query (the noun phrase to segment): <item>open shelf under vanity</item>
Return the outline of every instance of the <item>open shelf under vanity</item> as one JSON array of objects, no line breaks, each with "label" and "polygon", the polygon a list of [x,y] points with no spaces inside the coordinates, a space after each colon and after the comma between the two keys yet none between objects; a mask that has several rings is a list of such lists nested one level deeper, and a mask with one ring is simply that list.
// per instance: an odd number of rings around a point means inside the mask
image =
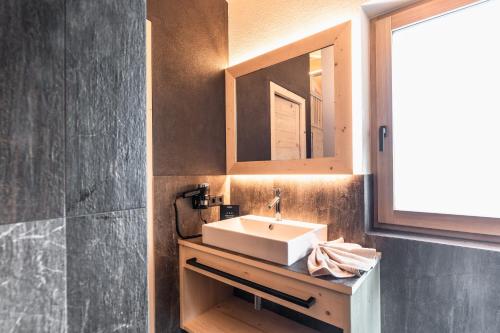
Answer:
[{"label": "open shelf under vanity", "polygon": [[184,330],[190,333],[210,333],[219,332],[223,333],[230,332],[253,333],[283,333],[287,332],[308,333],[317,333],[318,331],[291,320],[265,309],[259,310],[255,310],[253,304],[242,299],[232,296],[189,321],[184,324]]},{"label": "open shelf under vanity", "polygon": [[313,278],[307,272],[306,257],[290,267],[276,264],[202,244],[201,239],[179,240],[180,278],[181,328],[190,333],[236,333],[325,332],[292,317],[282,315],[264,308],[256,310],[253,303],[237,296],[235,289],[254,296],[304,317],[347,332],[380,332],[380,269],[378,264],[369,272],[358,278],[343,279],[327,278]]}]

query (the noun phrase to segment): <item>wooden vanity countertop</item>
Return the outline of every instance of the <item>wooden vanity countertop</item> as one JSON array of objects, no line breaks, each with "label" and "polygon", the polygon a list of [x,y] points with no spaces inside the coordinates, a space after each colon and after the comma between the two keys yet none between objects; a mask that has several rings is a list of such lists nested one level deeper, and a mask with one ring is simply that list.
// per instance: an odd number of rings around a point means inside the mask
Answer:
[{"label": "wooden vanity countertop", "polygon": [[[373,269],[365,273],[361,277],[345,278],[336,278],[332,276],[312,277],[309,273],[307,267],[307,256],[298,261],[292,265],[288,266],[275,263],[231,251],[208,245],[202,243],[202,237],[198,238],[178,241],[179,245],[188,247],[219,256],[235,261],[286,276],[325,288],[346,294],[351,295],[356,291]],[[376,266],[380,263],[381,254],[379,254]]]}]

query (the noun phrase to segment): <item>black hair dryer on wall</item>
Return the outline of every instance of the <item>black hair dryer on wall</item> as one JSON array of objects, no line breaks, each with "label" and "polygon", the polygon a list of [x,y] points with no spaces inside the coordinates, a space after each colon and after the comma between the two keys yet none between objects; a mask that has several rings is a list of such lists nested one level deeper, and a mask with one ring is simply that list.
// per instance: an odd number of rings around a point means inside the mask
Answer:
[{"label": "black hair dryer on wall", "polygon": [[192,208],[198,211],[200,219],[205,223],[208,222],[202,218],[201,213],[201,209],[206,209],[215,206],[219,206],[223,204],[223,195],[214,196],[210,196],[210,188],[208,183],[202,183],[197,185],[195,189],[189,191],[183,192],[178,194],[175,199],[173,205],[175,212],[175,221],[176,231],[180,239],[187,239],[199,237],[201,236],[201,234],[191,235],[183,235],[180,228],[179,216],[177,204],[178,199],[184,198],[187,199],[191,198],[192,202]]},{"label": "black hair dryer on wall", "polygon": [[181,198],[192,198],[192,209],[207,209],[210,205],[210,188],[208,183],[202,183],[197,185],[197,188],[193,190],[187,191],[181,194]]}]

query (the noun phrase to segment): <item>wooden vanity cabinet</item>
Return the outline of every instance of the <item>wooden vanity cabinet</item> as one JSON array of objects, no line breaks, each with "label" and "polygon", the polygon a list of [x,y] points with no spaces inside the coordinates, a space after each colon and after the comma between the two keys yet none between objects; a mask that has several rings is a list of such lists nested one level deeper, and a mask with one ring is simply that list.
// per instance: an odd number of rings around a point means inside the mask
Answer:
[{"label": "wooden vanity cabinet", "polygon": [[323,278],[313,278],[307,272],[306,257],[290,267],[279,265],[202,244],[200,239],[179,241],[180,301],[181,328],[188,332],[196,333],[201,332],[240,332],[244,333],[259,332],[317,332],[312,329],[266,310],[255,310],[252,304],[233,296],[233,287],[238,288],[247,292],[342,329],[347,333],[380,333],[380,272],[379,263],[369,272],[358,278],[345,279]]}]

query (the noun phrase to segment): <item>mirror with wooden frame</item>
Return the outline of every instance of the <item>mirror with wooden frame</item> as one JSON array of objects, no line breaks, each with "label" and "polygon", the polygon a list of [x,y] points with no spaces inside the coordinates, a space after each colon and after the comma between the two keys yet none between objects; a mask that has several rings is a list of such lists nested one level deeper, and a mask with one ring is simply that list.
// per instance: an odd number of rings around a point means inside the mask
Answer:
[{"label": "mirror with wooden frame", "polygon": [[347,22],[226,69],[226,146],[227,174],[352,174],[352,157],[351,30],[351,22]]}]

